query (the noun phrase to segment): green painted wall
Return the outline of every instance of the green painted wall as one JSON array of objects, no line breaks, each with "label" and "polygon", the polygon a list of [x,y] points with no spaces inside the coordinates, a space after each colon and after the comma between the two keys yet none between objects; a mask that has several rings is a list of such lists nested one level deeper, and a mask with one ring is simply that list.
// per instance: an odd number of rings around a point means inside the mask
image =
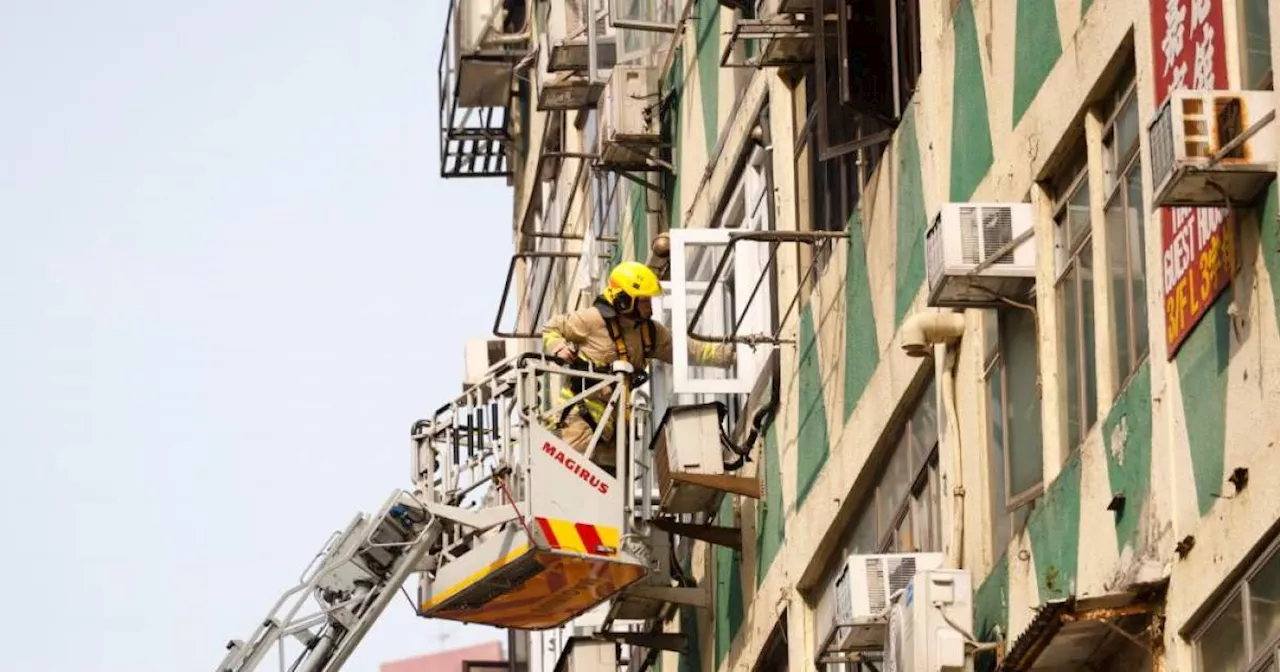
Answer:
[{"label": "green painted wall", "polygon": [[879,348],[875,322],[873,301],[866,261],[866,250],[863,238],[860,210],[855,210],[848,228],[850,234],[845,279],[845,308],[846,314],[844,360],[844,420],[848,420],[866,388],[879,360]]},{"label": "green painted wall", "polygon": [[924,236],[927,226],[922,177],[914,108],[904,117],[898,129],[899,144],[897,149],[898,163],[898,191],[895,296],[895,326],[901,325],[925,278]]},{"label": "green painted wall", "polygon": [[[974,601],[975,628],[974,635],[981,641],[994,641],[994,628],[998,625],[1003,635],[1008,637],[1009,570],[1007,556],[1001,555],[992,571],[975,592]],[[995,668],[995,656],[978,654],[975,658],[975,671],[980,672],[989,672]]]},{"label": "green painted wall", "polygon": [[646,195],[643,188],[634,184],[628,184],[630,221],[634,254],[634,259],[643,263],[648,258],[649,238],[645,208],[646,204]]},{"label": "green painted wall", "polygon": [[1092,0],[1082,0],[1081,7],[1081,15],[1084,16],[1092,5]]},{"label": "green painted wall", "polygon": [[757,505],[756,538],[757,557],[755,582],[757,587],[761,585],[785,538],[785,512],[783,500],[781,466],[776,431],[776,424],[771,424],[765,435],[765,454],[763,467],[764,491],[764,499]]},{"label": "green painted wall", "polygon": [[954,16],[953,28],[955,45],[953,84],[950,196],[952,201],[967,201],[983,178],[993,162],[993,152],[986,94],[974,14],[970,0],[961,0]]},{"label": "green painted wall", "polygon": [[798,432],[796,509],[803,503],[816,480],[829,455],[829,442],[827,418],[823,396],[818,344],[812,313],[812,305],[808,304],[801,313],[799,367],[799,408],[800,420]]},{"label": "green painted wall", "polygon": [[697,64],[707,156],[711,156],[718,142],[718,102],[720,69],[719,65],[720,51],[720,5],[718,0],[698,0],[694,18]]},{"label": "green painted wall", "polygon": [[[743,622],[745,614],[743,602],[740,552],[733,549],[718,546],[714,548],[715,558],[715,610],[714,614],[716,646],[715,651],[715,665],[717,670],[727,656],[733,641]],[[718,525],[738,527],[733,520],[733,497],[724,497],[717,519]]]},{"label": "green painted wall", "polygon": [[672,229],[679,228],[681,219],[680,198],[681,180],[678,179],[681,163],[682,134],[680,130],[681,111],[680,109],[683,96],[685,76],[683,57],[683,44],[675,49],[672,69],[667,73],[663,91],[669,93],[668,102],[663,114],[664,142],[669,143],[671,148],[668,158],[676,170],[662,172],[668,215],[667,227]]},{"label": "green painted wall", "polygon": [[1054,0],[1018,0],[1016,12],[1016,38],[1013,101],[1013,124],[1015,128],[1034,99],[1062,53],[1062,48]]},{"label": "green painted wall", "polygon": [[1175,357],[1182,394],[1184,414],[1188,435],[1200,515],[1206,514],[1222,490],[1224,479],[1224,447],[1228,373],[1230,354],[1230,318],[1227,313],[1231,291],[1223,291],[1187,338]]},{"label": "green painted wall", "polygon": [[1116,532],[1118,548],[1137,543],[1138,523],[1145,507],[1150,486],[1153,418],[1152,411],[1150,364],[1149,360],[1140,367],[1115,403],[1104,421],[1102,430],[1108,467],[1109,482],[1112,495],[1121,494],[1125,495],[1125,508],[1116,515]]},{"label": "green painted wall", "polygon": [[1277,203],[1280,198],[1280,188],[1274,183],[1269,190],[1266,200],[1262,208],[1258,224],[1261,231],[1261,252],[1270,280],[1270,285],[1278,323],[1280,323],[1280,223],[1277,219]]},{"label": "green painted wall", "polygon": [[1049,487],[1030,515],[1027,526],[1035,562],[1040,602],[1067,597],[1074,592],[1078,556],[1081,501],[1081,454],[1076,450],[1067,461],[1058,477]]}]

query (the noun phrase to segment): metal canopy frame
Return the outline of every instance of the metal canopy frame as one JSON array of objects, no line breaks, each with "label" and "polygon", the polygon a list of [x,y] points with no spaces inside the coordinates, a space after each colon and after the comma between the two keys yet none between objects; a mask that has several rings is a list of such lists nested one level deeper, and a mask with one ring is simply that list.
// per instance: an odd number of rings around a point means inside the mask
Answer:
[{"label": "metal canopy frame", "polygon": [[762,334],[739,335],[744,318],[759,292],[761,285],[773,270],[779,249],[783,243],[793,243],[811,246],[828,244],[834,239],[848,239],[848,231],[759,231],[757,232],[730,232],[730,242],[707,283],[708,287],[715,287],[720,280],[738,242],[743,241],[757,241],[770,243],[770,255],[746,302],[741,308],[742,317],[738,318],[727,336],[720,336],[698,333],[697,325],[714,292],[708,291],[704,293],[688,323],[687,334],[689,338],[707,342],[743,344],[774,344],[793,343],[793,339],[782,339],[780,334],[805,289],[818,268],[822,255],[812,254],[808,269],[798,284],[785,312],[776,320],[774,333],[770,335]]},{"label": "metal canopy frame", "polygon": [[[727,68],[752,68],[800,66],[813,64],[816,50],[811,41],[815,35],[809,21],[802,21],[784,13],[765,19],[742,19],[736,22],[732,30],[727,33],[729,38],[720,56],[720,66]],[[800,56],[769,56],[770,45],[783,42],[797,42],[802,49],[808,40],[808,48]],[[733,61],[733,52],[739,42],[760,44],[760,53],[740,61]]]}]

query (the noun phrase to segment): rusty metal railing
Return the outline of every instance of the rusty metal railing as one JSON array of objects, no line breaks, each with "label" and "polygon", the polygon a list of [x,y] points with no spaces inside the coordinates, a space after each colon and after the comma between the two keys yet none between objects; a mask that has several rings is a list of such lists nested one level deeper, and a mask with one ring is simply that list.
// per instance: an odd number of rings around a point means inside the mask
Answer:
[{"label": "rusty metal railing", "polygon": [[[550,291],[550,282],[559,259],[578,261],[583,257],[583,252],[549,251],[519,252],[513,255],[510,262],[498,310],[493,327],[493,335],[502,338],[536,338],[540,336],[540,325],[548,316],[543,314]],[[516,270],[521,260],[533,260],[535,272],[537,271],[538,259],[549,259],[545,273],[530,274],[531,278],[520,294],[516,310],[516,325],[509,331],[503,330],[503,322],[511,295],[513,282],[516,277]],[[535,287],[542,284],[541,295],[536,298],[537,303],[528,315],[528,327],[522,331],[519,325],[520,306],[525,305]],[[598,252],[593,255],[601,260],[608,260],[610,255]],[[559,274],[567,284],[573,280],[566,274]],[[544,283],[538,281],[544,277],[548,280]]]}]

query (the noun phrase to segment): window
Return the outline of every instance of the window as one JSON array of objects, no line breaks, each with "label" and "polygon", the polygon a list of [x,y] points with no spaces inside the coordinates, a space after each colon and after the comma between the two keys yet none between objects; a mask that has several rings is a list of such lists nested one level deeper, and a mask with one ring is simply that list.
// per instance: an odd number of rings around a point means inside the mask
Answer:
[{"label": "window", "polygon": [[1241,42],[1243,54],[1242,61],[1244,88],[1259,90],[1271,89],[1274,85],[1274,75],[1271,62],[1271,33],[1268,0],[1240,0],[1241,18],[1239,24],[1243,34]]},{"label": "window", "polygon": [[752,672],[787,672],[789,668],[789,655],[787,639],[787,613],[784,611],[776,626],[766,641],[759,659]]},{"label": "window", "polygon": [[817,80],[829,84],[819,89],[819,107],[823,110],[821,135],[823,155],[838,152],[852,140],[852,125],[841,121],[867,116],[893,126],[899,120],[917,84],[921,70],[919,0],[813,0],[814,34],[822,37],[816,41]]},{"label": "window", "polygon": [[849,553],[887,553],[932,552],[942,550],[940,511],[941,496],[938,469],[938,420],[934,385],[932,381],[925,389],[882,466],[861,513],[856,517]]},{"label": "window", "polygon": [[1197,650],[1198,668],[1201,672],[1273,672],[1280,669],[1280,552],[1280,541],[1273,541],[1260,560],[1251,564],[1237,585],[1233,586],[1227,596],[1198,629],[1192,638]]},{"label": "window", "polygon": [[[887,127],[869,117],[853,115],[842,117],[841,125],[849,127],[850,138],[864,144],[858,148],[824,157],[821,138],[824,115],[820,113],[817,101],[819,82],[814,69],[805,79],[805,107],[809,115],[805,121],[797,145],[797,179],[807,182],[809,197],[808,229],[818,231],[840,231],[845,229],[874,173],[888,140]],[[878,136],[882,140],[867,145],[864,138]],[[828,81],[826,88],[834,91],[834,81]]]},{"label": "window", "polygon": [[[775,306],[770,243],[743,239],[731,245],[730,234],[735,231],[767,231],[773,228],[770,194],[770,174],[768,156],[760,146],[748,146],[748,154],[714,227],[671,230],[671,279],[661,300],[654,305],[655,316],[671,329],[673,338],[673,363],[660,377],[655,368],[654,407],[660,414],[668,402],[689,404],[722,401],[730,410],[730,423],[737,422],[737,401],[751,391],[766,368],[771,350],[737,343],[737,363],[730,369],[696,366],[688,360],[687,340],[690,334],[712,337],[774,334]],[[708,300],[696,322],[692,319],[705,296]],[[683,319],[676,319],[676,310],[683,310]],[[679,390],[678,398],[667,395]]]},{"label": "window", "polygon": [[[938,467],[939,425],[934,383],[932,379],[923,390],[888,454],[883,459],[873,483],[868,486],[866,498],[853,518],[842,549],[836,552],[829,572],[823,601],[838,599],[832,597],[844,558],[849,554],[939,552],[943,549],[940,511],[941,489]],[[820,664],[822,672],[873,672],[882,666],[854,662]]]},{"label": "window", "polygon": [[1085,158],[1081,156],[1069,173],[1071,177],[1055,205],[1056,242],[1058,261],[1058,279],[1055,286],[1058,306],[1058,341],[1061,345],[1060,370],[1064,396],[1061,408],[1068,446],[1073,448],[1081,442],[1097,418],[1093,272],[1089,185]]},{"label": "window", "polygon": [[1112,325],[1108,333],[1116,360],[1115,392],[1120,389],[1145,358],[1149,350],[1146,293],[1144,210],[1142,195],[1136,81],[1131,70],[1122,80],[1117,95],[1104,110],[1107,118],[1103,131],[1103,150],[1107,199],[1104,207],[1109,279],[1111,286],[1110,310]]},{"label": "window", "polygon": [[987,391],[989,433],[989,462],[991,478],[991,512],[993,523],[993,547],[998,554],[1003,552],[1012,536],[1025,524],[1035,498],[1041,494],[1043,487],[1043,463],[1038,366],[1038,343],[1035,312],[1022,308],[1012,308],[1001,311],[988,311],[987,338],[988,348],[984,375]]},{"label": "window", "polygon": [[822,36],[816,42],[815,66],[805,74],[802,130],[797,142],[797,179],[809,188],[810,199],[809,230],[837,231],[845,228],[875,170],[891,134],[916,87],[921,69],[918,0],[814,0],[814,34]]}]

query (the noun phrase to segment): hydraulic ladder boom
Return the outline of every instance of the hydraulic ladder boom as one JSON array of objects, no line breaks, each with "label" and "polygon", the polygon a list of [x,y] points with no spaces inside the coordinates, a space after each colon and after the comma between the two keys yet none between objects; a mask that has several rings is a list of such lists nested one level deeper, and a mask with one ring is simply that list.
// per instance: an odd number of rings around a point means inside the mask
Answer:
[{"label": "hydraulic ladder boom", "polygon": [[[227,646],[228,652],[215,672],[255,672],[275,648],[280,672],[338,672],[410,575],[419,570],[439,538],[444,522],[429,513],[420,501],[405,491],[396,490],[375,516],[357,515],[344,531],[333,534],[303,573],[297,584],[284,593],[248,640],[233,640]],[[291,656],[285,646],[294,642],[301,648]]]},{"label": "hydraulic ladder boom", "polygon": [[[424,420],[414,423],[410,440],[412,492],[395,490],[375,516],[357,515],[344,531],[335,533],[247,639],[232,641],[216,672],[260,672],[269,666],[283,672],[338,672],[411,574],[420,577],[416,598],[405,595],[419,616],[526,630],[555,628],[636,586],[669,588],[670,576],[662,569],[670,546],[646,522],[652,515],[649,496],[636,500],[636,492],[651,493],[654,478],[643,438],[648,406],[630,398],[628,370],[579,371],[534,355],[520,355],[495,365],[486,376]],[[557,422],[589,396],[606,408],[585,450],[577,450],[553,432]],[[552,379],[576,392],[571,399],[554,399],[542,381]],[[594,461],[596,451],[612,453],[608,470]],[[621,429],[603,436],[607,423]]]}]

